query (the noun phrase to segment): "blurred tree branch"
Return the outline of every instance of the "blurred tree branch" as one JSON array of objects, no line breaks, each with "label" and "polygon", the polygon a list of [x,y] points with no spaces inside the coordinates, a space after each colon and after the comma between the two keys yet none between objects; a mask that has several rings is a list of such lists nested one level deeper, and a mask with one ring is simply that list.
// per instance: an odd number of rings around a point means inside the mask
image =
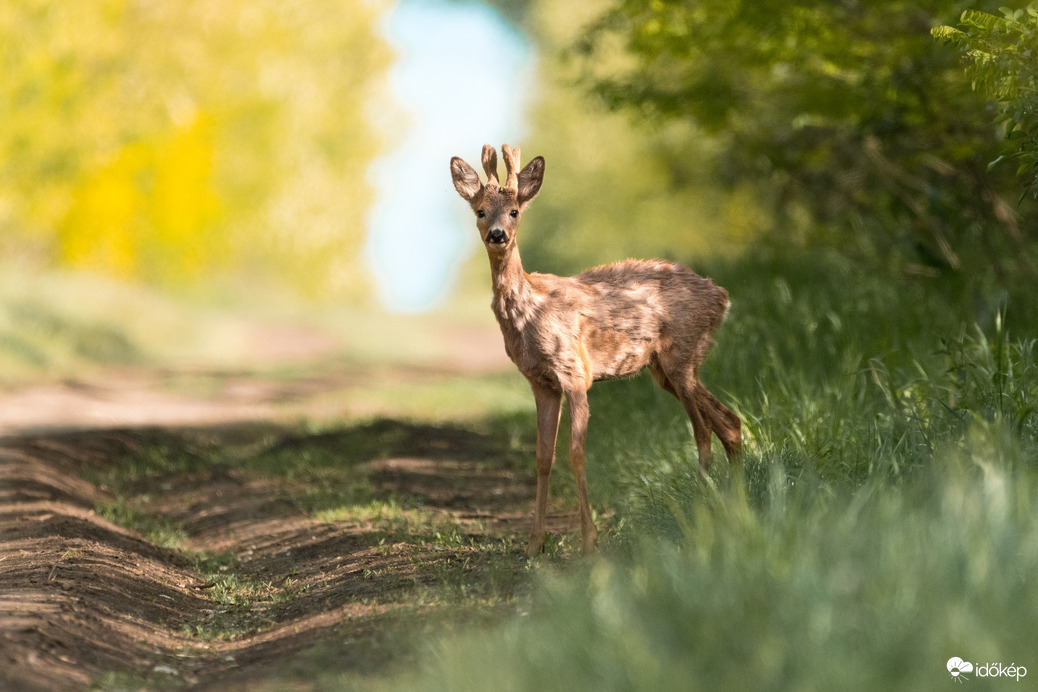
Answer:
[{"label": "blurred tree branch", "polygon": [[[1013,187],[1012,177],[987,167],[1001,147],[999,132],[983,117],[986,99],[969,88],[953,54],[930,37],[931,28],[979,3],[945,0],[924,4],[902,0],[868,3],[852,0],[803,2],[706,0],[617,0],[610,11],[589,29],[576,48],[583,57],[583,84],[611,107],[634,111],[656,122],[689,119],[721,145],[715,160],[718,177],[731,183],[753,181],[775,213],[772,236],[779,243],[804,242],[833,244],[898,271],[962,276],[1034,270],[1023,248],[1034,241],[1034,208],[1022,206],[1025,224],[1002,199]],[[600,58],[619,47],[629,60],[622,68]]]},{"label": "blurred tree branch", "polygon": [[1038,200],[1038,2],[1032,2],[1024,9],[1001,8],[1001,17],[975,10],[967,10],[960,16],[960,29],[942,25],[932,30],[934,36],[958,48],[967,64],[966,73],[975,89],[997,102],[997,120],[1005,129],[1003,155],[991,162],[992,167],[1007,157],[1018,161],[1016,174],[1025,179],[1026,194]]}]

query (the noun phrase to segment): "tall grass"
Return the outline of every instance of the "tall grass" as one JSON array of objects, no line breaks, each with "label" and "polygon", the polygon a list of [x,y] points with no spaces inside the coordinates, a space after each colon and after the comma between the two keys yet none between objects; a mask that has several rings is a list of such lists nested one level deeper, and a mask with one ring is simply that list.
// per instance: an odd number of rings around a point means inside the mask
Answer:
[{"label": "tall grass", "polygon": [[600,554],[542,582],[530,614],[503,625],[496,633],[438,644],[420,674],[423,689],[931,689],[950,682],[947,659],[1022,665],[1038,677],[1038,589],[1031,584],[1038,565],[1038,373],[1034,350],[1038,323],[1010,297],[942,294],[935,287],[860,276],[838,259],[813,257],[808,261],[745,262],[719,268],[715,276],[733,292],[734,308],[703,375],[709,387],[736,408],[744,422],[745,458],[742,472],[719,461],[709,481],[698,478],[689,427],[679,404],[645,378],[594,388],[588,450],[592,499],[616,513]]},{"label": "tall grass", "polygon": [[[926,286],[858,277],[837,257],[804,262],[743,263],[726,268],[720,281],[732,289],[734,308],[702,375],[706,385],[738,412],[744,423],[745,483],[754,506],[767,501],[773,474],[780,471],[790,484],[813,482],[829,493],[851,493],[870,482],[910,478],[942,459],[947,449],[963,444],[975,424],[999,425],[1029,449],[1038,444],[1038,370],[1034,338],[1017,338],[1007,321],[1007,297],[999,294],[979,310],[982,327],[973,308],[948,297],[941,307]],[[599,385],[591,390],[592,421],[588,439],[589,475],[593,497],[606,498],[633,533],[676,529],[675,509],[689,509],[701,502],[694,444],[683,408],[646,376],[622,383]],[[1038,336],[1038,322],[1022,323],[1020,332]],[[714,475],[723,480],[728,468],[722,462]],[[715,442],[715,457],[724,458]]]},{"label": "tall grass", "polygon": [[706,689],[933,689],[947,677],[945,662],[955,655],[974,662],[1016,663],[1034,669],[1037,638],[1032,621],[1038,597],[1029,580],[1038,566],[1038,518],[1035,477],[989,451],[978,451],[905,488],[873,486],[851,497],[822,493],[817,485],[799,491],[780,481],[773,484],[769,507],[755,510],[729,495],[701,504],[681,541],[642,541],[627,557],[598,559],[574,573],[544,583],[536,611],[528,618],[508,624],[492,638],[476,638],[444,645],[422,676],[423,689]]}]

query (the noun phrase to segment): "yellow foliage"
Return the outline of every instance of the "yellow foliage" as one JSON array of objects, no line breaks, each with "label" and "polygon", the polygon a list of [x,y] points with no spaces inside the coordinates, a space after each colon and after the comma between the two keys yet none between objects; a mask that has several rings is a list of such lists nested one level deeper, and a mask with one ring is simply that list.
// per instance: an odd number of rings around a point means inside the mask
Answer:
[{"label": "yellow foliage", "polygon": [[[220,244],[213,232],[213,225],[219,218],[220,202],[213,182],[213,145],[210,125],[199,118],[156,149],[154,165],[154,184],[148,209],[149,225],[154,229],[156,246],[161,251],[180,257],[180,266],[175,268],[176,273],[191,277],[199,277],[207,262],[220,261]],[[208,257],[200,249],[208,247]]]},{"label": "yellow foliage", "polygon": [[297,5],[267,0],[182,0],[158,3],[28,0],[0,6],[0,182],[0,251],[27,248],[45,260],[87,267],[118,276],[174,285],[220,274],[275,279],[317,292],[362,296],[368,284],[359,263],[364,241],[364,219],[372,194],[364,178],[380,144],[368,116],[391,55],[374,27],[385,4],[368,0],[315,0]]},{"label": "yellow foliage", "polygon": [[74,198],[68,217],[61,230],[60,243],[64,260],[73,265],[104,269],[121,278],[129,278],[136,273],[136,240],[141,194],[134,183],[134,176],[146,161],[147,156],[141,147],[128,147],[112,162],[84,181],[74,193]]},{"label": "yellow foliage", "polygon": [[63,260],[70,265],[103,271],[122,278],[170,281],[199,278],[207,264],[219,263],[218,242],[212,237],[214,224],[218,221],[220,204],[213,182],[213,149],[209,127],[199,119],[176,132],[165,142],[127,145],[110,162],[83,179],[73,190],[71,206],[60,228],[59,237]]}]

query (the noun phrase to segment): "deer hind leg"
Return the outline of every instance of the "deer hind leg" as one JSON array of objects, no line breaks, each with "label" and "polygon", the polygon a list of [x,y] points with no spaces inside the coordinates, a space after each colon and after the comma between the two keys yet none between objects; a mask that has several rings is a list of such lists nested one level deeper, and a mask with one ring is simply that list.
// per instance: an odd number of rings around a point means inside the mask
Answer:
[{"label": "deer hind leg", "polygon": [[710,422],[711,426],[720,439],[730,461],[738,458],[741,454],[742,439],[741,434],[741,422],[738,416],[720,402],[704,387],[700,385],[698,398],[705,416]]},{"label": "deer hind leg", "polygon": [[561,410],[561,393],[533,386],[537,413],[537,486],[533,524],[525,555],[532,557],[541,551],[545,538],[545,518],[547,507],[547,499],[550,476],[554,460]]},{"label": "deer hind leg", "polygon": [[657,361],[651,360],[648,366],[649,369],[654,378],[661,388],[680,399],[676,390],[666,375]]},{"label": "deer hind leg", "polygon": [[697,446],[700,467],[704,471],[708,470],[712,462],[711,435],[713,431],[710,418],[706,415],[698,395],[699,386],[692,385],[679,391],[679,397],[692,423],[693,433]]},{"label": "deer hind leg", "polygon": [[566,394],[569,407],[571,424],[571,436],[569,458],[574,474],[577,486],[582,534],[582,552],[586,554],[594,549],[597,534],[591,514],[586,483],[586,473],[585,444],[589,410],[586,388],[569,389]]},{"label": "deer hind leg", "polygon": [[693,369],[683,370],[673,365],[655,362],[650,364],[650,370],[661,387],[675,396],[682,403],[691,422],[698,452],[700,466],[703,471],[707,470],[712,463],[711,434],[714,430],[714,418],[699,394],[707,391],[698,383]]}]

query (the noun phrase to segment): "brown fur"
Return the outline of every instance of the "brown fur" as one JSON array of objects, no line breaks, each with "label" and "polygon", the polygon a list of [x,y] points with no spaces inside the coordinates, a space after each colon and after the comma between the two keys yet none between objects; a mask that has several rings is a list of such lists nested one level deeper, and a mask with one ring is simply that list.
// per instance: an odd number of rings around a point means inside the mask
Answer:
[{"label": "brown fur", "polygon": [[723,321],[729,306],[727,291],[682,265],[660,260],[627,260],[594,268],[572,278],[523,271],[515,236],[523,210],[541,188],[545,166],[540,156],[519,171],[519,147],[501,146],[507,174],[505,186],[498,183],[496,151],[485,144],[481,159],[488,181],[483,185],[474,169],[457,156],[450,160],[455,187],[477,215],[477,227],[488,251],[493,283],[492,307],[501,328],[507,354],[530,383],[536,402],[538,422],[537,460],[538,478],[534,523],[526,553],[533,556],[543,548],[548,481],[553,463],[563,395],[570,407],[571,433],[569,456],[576,477],[580,507],[583,550],[592,549],[596,535],[586,492],[584,445],[588,418],[587,391],[594,381],[629,376],[648,366],[658,384],[680,400],[691,420],[702,470],[711,462],[710,433],[718,435],[731,460],[741,451],[741,424],[738,417],[716,399],[698,380],[698,370],[714,342],[710,335]]}]

